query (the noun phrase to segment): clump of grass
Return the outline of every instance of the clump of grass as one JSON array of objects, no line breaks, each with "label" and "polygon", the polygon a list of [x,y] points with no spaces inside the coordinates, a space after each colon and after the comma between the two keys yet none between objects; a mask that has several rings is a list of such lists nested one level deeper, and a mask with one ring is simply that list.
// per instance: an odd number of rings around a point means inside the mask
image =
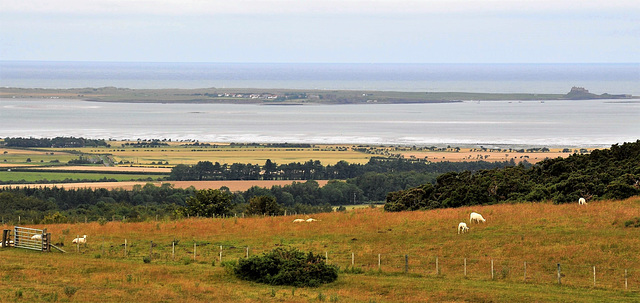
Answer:
[{"label": "clump of grass", "polygon": [[143,256],[142,259],[144,263],[151,263],[151,257],[149,256]]},{"label": "clump of grass", "polygon": [[636,217],[636,218],[629,220],[625,221],[624,226],[627,227],[632,227],[636,228],[640,227],[640,217]]},{"label": "clump of grass", "polygon": [[343,270],[342,271],[343,273],[358,274],[363,274],[364,272],[365,271],[361,268],[357,267],[353,266],[355,267],[347,267]]},{"label": "clump of grass", "polygon": [[99,225],[102,226],[106,225],[108,222],[104,217],[100,217],[98,220]]},{"label": "clump of grass", "polygon": [[65,286],[64,291],[65,295],[69,298],[71,298],[79,289],[78,287],[70,286]]}]

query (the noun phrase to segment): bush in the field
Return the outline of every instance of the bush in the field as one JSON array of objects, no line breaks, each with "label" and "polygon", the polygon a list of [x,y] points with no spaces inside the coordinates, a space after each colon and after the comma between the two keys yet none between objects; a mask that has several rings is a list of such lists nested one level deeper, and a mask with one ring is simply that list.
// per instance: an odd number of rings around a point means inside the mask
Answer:
[{"label": "bush in the field", "polygon": [[255,282],[276,285],[288,285],[300,287],[308,286],[315,287],[321,284],[335,281],[338,276],[338,267],[326,264],[324,256],[301,252],[294,248],[277,248],[269,252],[265,253],[261,256],[254,256],[240,260],[234,269],[234,273],[238,278]]}]

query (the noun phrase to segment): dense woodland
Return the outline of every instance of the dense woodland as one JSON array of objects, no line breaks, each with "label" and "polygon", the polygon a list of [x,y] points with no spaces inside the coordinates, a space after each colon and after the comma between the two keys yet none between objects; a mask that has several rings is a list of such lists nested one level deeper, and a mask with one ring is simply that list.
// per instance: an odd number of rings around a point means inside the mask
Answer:
[{"label": "dense woodland", "polygon": [[522,165],[478,171],[474,173],[469,171],[445,173],[437,177],[435,184],[428,183],[414,188],[389,193],[386,199],[385,210],[394,211],[440,208],[509,202],[540,201],[552,201],[556,203],[576,202],[581,197],[591,200],[608,199],[622,199],[640,194],[640,139],[636,142],[613,146],[609,149],[592,151],[588,156],[575,154],[566,158],[548,159],[528,168]]}]

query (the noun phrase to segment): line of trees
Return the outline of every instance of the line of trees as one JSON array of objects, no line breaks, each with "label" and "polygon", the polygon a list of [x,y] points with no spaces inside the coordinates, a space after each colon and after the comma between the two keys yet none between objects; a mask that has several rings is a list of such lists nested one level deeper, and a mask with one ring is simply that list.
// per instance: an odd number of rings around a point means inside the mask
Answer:
[{"label": "line of trees", "polygon": [[[490,169],[516,165],[515,161],[491,162],[484,161],[462,162],[443,162],[433,163],[418,159],[404,159],[373,157],[365,164],[357,164],[341,161],[333,165],[324,165],[318,160],[310,160],[303,163],[295,162],[284,164],[278,164],[267,159],[264,165],[236,163],[230,165],[217,162],[201,161],[194,165],[179,164],[173,168],[168,179],[176,181],[211,180],[317,180],[346,179],[358,177],[370,172],[383,173],[406,172],[431,173],[441,173],[455,171]],[[526,167],[531,165],[527,162],[522,162]]]},{"label": "line of trees", "polygon": [[90,139],[71,137],[40,138],[28,138],[16,137],[14,138],[8,137],[4,139],[4,145],[8,147],[13,147],[28,148],[32,147],[51,148],[87,147],[99,147],[97,146],[111,147],[104,139]]},{"label": "line of trees", "polygon": [[640,140],[631,143],[617,144],[606,150],[595,150],[587,155],[574,154],[566,158],[548,159],[528,168],[522,165],[478,171],[474,173],[469,171],[445,173],[437,177],[435,184],[428,183],[417,187],[389,193],[386,199],[385,210],[396,211],[452,207],[510,202],[539,201],[552,201],[556,203],[577,202],[581,196],[588,200],[609,199],[622,199],[640,194]]}]

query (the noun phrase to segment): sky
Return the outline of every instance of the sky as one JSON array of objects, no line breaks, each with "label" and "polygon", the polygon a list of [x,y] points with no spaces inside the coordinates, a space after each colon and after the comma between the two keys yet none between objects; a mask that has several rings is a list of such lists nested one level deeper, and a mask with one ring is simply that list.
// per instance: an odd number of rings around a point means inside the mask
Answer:
[{"label": "sky", "polygon": [[0,0],[0,60],[57,61],[174,62],[253,62],[276,63],[605,63],[640,62],[640,0],[413,0],[92,0]]}]

